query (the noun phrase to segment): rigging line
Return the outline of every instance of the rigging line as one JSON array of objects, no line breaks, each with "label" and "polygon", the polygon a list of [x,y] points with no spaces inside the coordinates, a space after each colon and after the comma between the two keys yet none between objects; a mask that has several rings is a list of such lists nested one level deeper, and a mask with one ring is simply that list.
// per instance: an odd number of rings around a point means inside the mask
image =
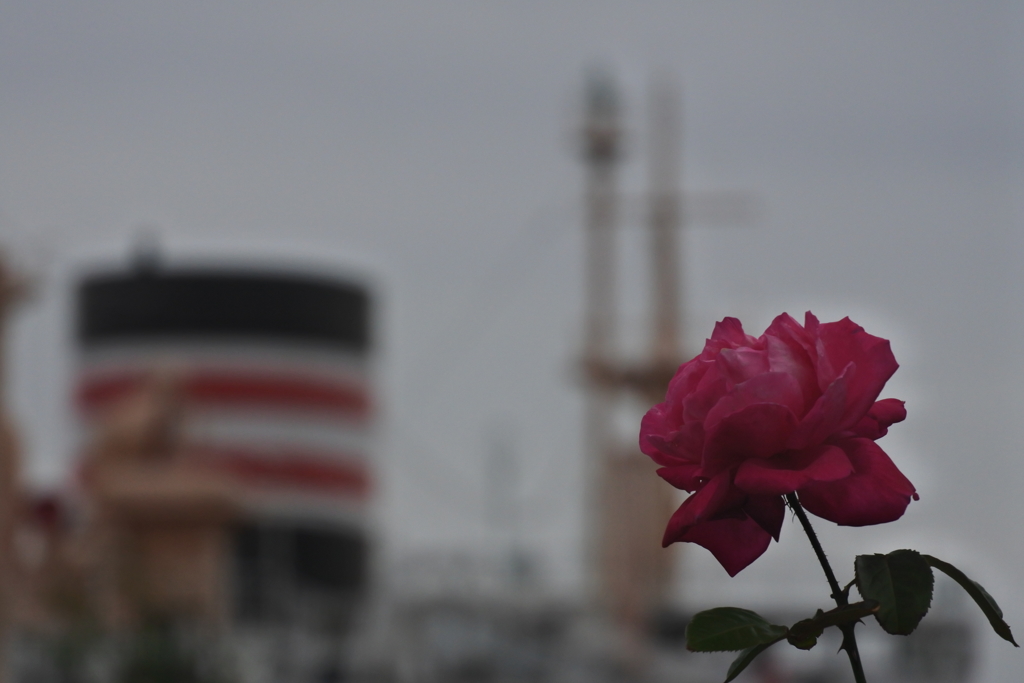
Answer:
[{"label": "rigging line", "polygon": [[[458,339],[463,349],[468,342],[474,342],[493,325],[494,319],[508,304],[519,287],[530,279],[525,276],[535,272],[538,266],[538,254],[544,246],[552,246],[569,235],[578,233],[579,211],[567,208],[562,202],[549,204],[537,210],[525,224],[527,229],[517,233],[508,248],[501,248],[486,273],[500,273],[500,277],[489,277],[486,281],[490,287],[474,289],[466,305],[459,307],[446,323],[436,326],[441,330],[410,363],[414,374],[420,368],[426,368],[430,376],[411,380],[412,386],[429,388],[437,383],[443,374],[447,374],[465,354],[450,354],[455,345],[447,331],[467,329],[474,330],[473,334]],[[743,193],[719,192],[697,194],[689,202],[697,224],[739,225],[756,220],[763,209],[756,197]],[[624,227],[631,225],[641,227],[640,207],[648,208],[648,199],[638,197],[626,202],[635,204],[637,215],[633,220],[626,220]],[[449,350],[447,362],[438,364],[437,348]],[[484,324],[466,324],[480,319],[480,309],[488,309]],[[530,264],[526,271],[508,268],[509,263],[519,266]]]},{"label": "rigging line", "polygon": [[[528,229],[517,233],[522,239],[514,239],[512,248],[501,248],[486,273],[498,273],[497,277],[488,277],[488,287],[474,289],[468,304],[459,308],[454,319],[441,326],[442,332],[409,363],[414,372],[420,368],[426,369],[430,374],[409,380],[415,391],[433,389],[446,377],[450,377],[452,368],[466,356],[465,349],[472,346],[483,334],[491,329],[496,319],[508,306],[518,292],[519,288],[534,278],[528,277],[537,271],[546,253],[551,253],[572,231],[559,229],[558,222],[550,220],[546,209],[540,209],[526,224]],[[469,334],[454,337],[450,330],[472,330]],[[437,352],[440,347],[445,350],[446,361],[440,363]]]},{"label": "rigging line", "polygon": [[[453,501],[453,492],[473,492],[479,490],[479,485],[466,476],[467,468],[458,466],[456,459],[442,457],[439,449],[430,444],[430,440],[421,430],[407,420],[399,422],[394,432],[396,441],[404,441],[407,447],[398,444],[391,457],[399,459],[403,469],[416,471],[413,479],[418,489],[428,488],[433,491],[444,491],[444,499],[453,509],[462,510],[467,507],[467,498],[463,495],[460,502]],[[418,453],[425,453],[427,457],[410,457]]]}]

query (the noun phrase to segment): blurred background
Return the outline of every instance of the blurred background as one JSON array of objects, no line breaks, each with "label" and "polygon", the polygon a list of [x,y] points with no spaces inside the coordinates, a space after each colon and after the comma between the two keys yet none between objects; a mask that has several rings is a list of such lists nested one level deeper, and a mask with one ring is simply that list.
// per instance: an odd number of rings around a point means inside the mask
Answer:
[{"label": "blurred background", "polygon": [[[736,315],[755,336],[780,312],[852,319],[891,343],[901,367],[882,395],[906,400],[909,416],[881,444],[922,495],[898,523],[863,530],[816,525],[843,583],[851,578],[853,554],[910,547],[954,562],[997,597],[1011,626],[1023,627],[1020,526],[1024,520],[1022,271],[1024,9],[1015,3],[596,2],[520,3],[0,2],[0,247],[4,248],[2,490],[4,676],[10,681],[722,681],[730,657],[685,654],[681,627],[695,610],[727,603],[790,620],[827,605],[827,587],[806,541],[791,522],[763,557],[732,580],[701,547],[660,549],[660,533],[676,499],[635,451],[639,419],[673,365],[697,352],[719,318]],[[1017,681],[1019,653],[993,635],[976,610],[940,581],[932,612],[910,639],[862,630],[869,681]],[[743,681],[852,681],[828,641],[811,652],[779,651],[745,674]]]}]

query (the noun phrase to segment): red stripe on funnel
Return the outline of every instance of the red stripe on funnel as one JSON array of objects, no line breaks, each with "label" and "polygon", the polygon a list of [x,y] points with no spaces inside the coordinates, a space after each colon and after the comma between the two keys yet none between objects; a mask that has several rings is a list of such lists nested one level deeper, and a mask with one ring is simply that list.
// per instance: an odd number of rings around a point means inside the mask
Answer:
[{"label": "red stripe on funnel", "polygon": [[[205,405],[246,405],[318,410],[358,417],[367,417],[372,410],[366,387],[356,382],[348,383],[336,380],[327,381],[292,375],[270,374],[253,372],[235,373],[209,371],[186,374],[181,381],[182,392],[189,403]],[[77,394],[77,403],[82,410],[89,411],[101,408],[126,397],[143,387],[148,377],[146,373],[134,372],[87,377],[80,383]]]},{"label": "red stripe on funnel", "polygon": [[364,465],[352,462],[329,462],[306,453],[278,453],[271,457],[236,449],[204,449],[190,451],[189,455],[202,465],[230,475],[245,483],[270,488],[300,489],[341,495],[363,499],[369,495],[371,487],[370,475]]}]

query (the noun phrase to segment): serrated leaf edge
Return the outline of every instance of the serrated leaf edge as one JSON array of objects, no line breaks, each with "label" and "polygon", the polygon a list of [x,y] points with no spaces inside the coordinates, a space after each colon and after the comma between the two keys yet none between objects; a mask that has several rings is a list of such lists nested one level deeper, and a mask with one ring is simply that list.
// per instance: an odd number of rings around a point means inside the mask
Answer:
[{"label": "serrated leaf edge", "polygon": [[[888,577],[888,584],[891,589],[891,602],[895,607],[896,599],[895,582],[893,581],[891,568],[887,559],[894,554],[900,552],[911,553],[920,557],[929,565],[929,575],[933,578],[928,597],[928,604],[922,614],[913,627],[905,632],[901,629],[890,631],[886,626],[881,615],[881,610],[875,611],[875,617],[880,626],[888,633],[892,635],[908,635],[914,631],[930,610],[932,600],[934,596],[934,579],[931,574],[930,565],[922,554],[917,551],[908,549],[899,549],[885,554],[877,553],[869,555],[858,555],[855,559],[855,582],[859,591],[864,598],[868,599],[864,592],[861,580],[860,559],[876,557],[885,558],[884,569]],[[878,601],[884,604],[885,601]]]},{"label": "serrated leaf edge", "polygon": [[[774,643],[785,638],[788,633],[788,627],[771,623],[755,612],[741,608],[729,607],[717,607],[697,613],[691,620],[686,629],[686,646],[689,651],[696,652],[735,652],[750,648],[726,649],[722,648],[712,649],[697,649],[691,646],[690,629],[694,621],[700,616],[712,612],[724,610],[729,610],[755,617],[763,622],[764,626],[777,630],[782,629],[771,641],[761,641]],[[751,624],[742,624],[726,631],[717,633],[713,638],[718,638],[724,633],[735,630],[756,628]],[[749,647],[756,647],[756,644]]]}]

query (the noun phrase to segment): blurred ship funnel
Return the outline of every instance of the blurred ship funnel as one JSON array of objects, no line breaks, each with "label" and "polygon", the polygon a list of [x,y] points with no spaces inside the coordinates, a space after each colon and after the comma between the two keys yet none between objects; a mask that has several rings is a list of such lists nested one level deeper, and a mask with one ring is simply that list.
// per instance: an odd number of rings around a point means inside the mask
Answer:
[{"label": "blurred ship funnel", "polygon": [[[173,396],[175,436],[162,461],[110,469],[102,522],[116,531],[105,536],[121,540],[107,554],[130,556],[138,573],[134,594],[115,596],[112,609],[128,619],[155,605],[168,615],[212,618],[223,626],[256,634],[250,657],[267,660],[261,668],[299,675],[299,652],[270,645],[281,630],[305,629],[310,638],[334,638],[328,659],[340,657],[336,637],[346,629],[367,589],[371,546],[369,508],[373,498],[372,433],[374,410],[370,365],[373,348],[371,291],[358,280],[306,270],[238,265],[169,266],[148,250],[134,267],[88,272],[77,289],[77,338],[79,361],[76,400],[85,443],[93,443],[130,397],[144,395],[164,378]],[[196,500],[205,501],[209,513],[201,517]],[[338,670],[325,663],[318,670]]]}]

